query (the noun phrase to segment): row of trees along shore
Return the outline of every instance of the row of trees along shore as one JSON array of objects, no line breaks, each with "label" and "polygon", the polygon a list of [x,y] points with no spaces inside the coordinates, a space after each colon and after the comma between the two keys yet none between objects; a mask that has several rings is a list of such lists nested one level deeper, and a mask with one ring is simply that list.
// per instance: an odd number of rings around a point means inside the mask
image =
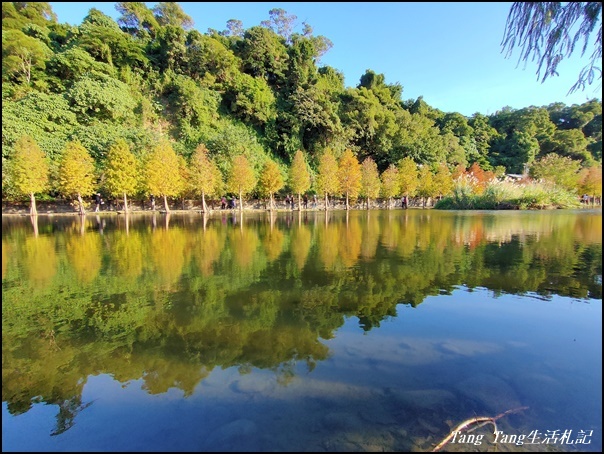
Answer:
[{"label": "row of trees along shore", "polygon": [[58,197],[78,200],[78,210],[84,213],[84,199],[97,192],[121,198],[127,211],[129,198],[153,194],[163,197],[166,211],[169,198],[201,197],[203,210],[207,210],[205,199],[228,191],[240,198],[240,210],[244,196],[265,197],[269,209],[274,208],[274,195],[284,190],[298,195],[316,192],[328,203],[330,197],[344,197],[347,209],[354,199],[394,198],[402,194],[426,199],[463,193],[469,187],[475,196],[495,177],[524,174],[573,194],[601,195],[602,102],[595,98],[571,107],[561,103],[517,109],[505,107],[491,115],[443,112],[428,105],[422,98],[404,100],[402,84],[386,82],[385,76],[368,69],[355,87],[345,87],[343,73],[319,61],[333,45],[327,37],[314,35],[312,27],[281,9],[269,10],[269,19],[246,29],[238,19],[228,20],[225,30],[195,31],[192,20],[176,2],[159,2],[151,9],[141,2],[116,2],[117,22],[93,7],[80,25],[59,24],[48,2],[3,2],[2,145],[2,202],[18,202],[29,196],[34,215],[36,195],[45,201]]},{"label": "row of trees along shore", "polygon": [[[452,173],[444,163],[435,168],[428,166],[419,166],[408,156],[380,173],[374,160],[367,156],[361,164],[350,149],[346,149],[338,159],[329,147],[320,155],[317,172],[310,170],[305,153],[298,149],[290,166],[285,173],[274,160],[267,158],[257,176],[248,158],[243,154],[233,156],[224,181],[221,171],[204,144],[198,146],[189,161],[177,155],[169,141],[165,140],[152,149],[145,161],[140,161],[134,156],[125,140],[119,139],[107,152],[102,179],[102,190],[109,195],[123,199],[123,209],[128,213],[128,197],[152,194],[162,197],[165,211],[170,212],[168,198],[201,198],[201,211],[208,212],[206,197],[218,198],[226,192],[238,195],[239,209],[243,211],[244,197],[253,193],[266,199],[266,209],[275,210],[275,195],[285,189],[296,194],[298,210],[302,208],[301,197],[311,192],[324,198],[324,209],[330,209],[329,197],[344,197],[346,210],[350,209],[351,201],[362,200],[366,209],[370,208],[372,200],[382,198],[386,200],[386,207],[391,209],[393,199],[400,196],[419,197],[425,207],[427,199],[455,196],[459,198],[459,192],[468,189],[472,195],[480,195],[501,183],[501,175],[491,171],[485,171],[475,162],[468,170],[459,165]],[[95,171],[94,160],[80,142],[68,142],[57,169],[57,186],[61,194],[76,199],[80,214],[85,214],[84,197],[96,191],[99,178]],[[30,196],[31,215],[37,215],[35,195],[49,188],[50,168],[43,152],[31,137],[22,137],[15,146],[16,151],[9,170],[17,193]],[[573,200],[577,189],[589,194],[601,194],[601,167],[580,168],[579,163],[567,157],[548,155],[534,164],[532,174],[567,191]],[[527,176],[524,185],[532,181]]]}]

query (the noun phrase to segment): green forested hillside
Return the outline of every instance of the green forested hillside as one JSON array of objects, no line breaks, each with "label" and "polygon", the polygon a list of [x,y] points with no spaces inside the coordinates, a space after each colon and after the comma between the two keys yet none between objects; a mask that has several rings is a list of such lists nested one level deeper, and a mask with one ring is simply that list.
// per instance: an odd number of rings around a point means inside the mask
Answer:
[{"label": "green forested hillside", "polygon": [[551,153],[580,162],[582,168],[602,165],[602,102],[596,99],[572,107],[562,103],[513,109],[506,107],[489,116],[477,112],[469,118],[455,112],[443,112],[430,106],[422,99],[405,99],[402,85],[388,82],[386,75],[367,70],[356,87],[345,87],[343,74],[336,68],[320,65],[320,57],[333,46],[328,37],[314,35],[308,23],[301,32],[293,32],[291,17],[281,8],[268,11],[266,21],[246,29],[234,18],[225,25],[225,30],[197,31],[183,4],[160,2],[151,9],[141,2],[117,2],[118,22],[93,8],[78,27],[58,22],[48,2],[2,2],[2,143],[3,199],[10,198],[14,184],[8,171],[19,139],[31,136],[49,160],[51,179],[46,194],[58,193],[58,166],[69,142],[79,142],[94,158],[97,190],[103,187],[109,149],[123,139],[139,162],[144,162],[161,141],[167,138],[181,161],[188,164],[196,149],[203,144],[226,180],[234,156],[244,154],[258,175],[269,158],[278,164],[285,178],[298,149],[305,154],[311,174],[317,171],[320,156],[329,148],[339,158],[346,149],[351,150],[360,163],[370,156],[381,173],[406,158],[435,170],[444,162],[450,170],[478,164],[484,171],[496,170],[519,174],[534,162]]}]

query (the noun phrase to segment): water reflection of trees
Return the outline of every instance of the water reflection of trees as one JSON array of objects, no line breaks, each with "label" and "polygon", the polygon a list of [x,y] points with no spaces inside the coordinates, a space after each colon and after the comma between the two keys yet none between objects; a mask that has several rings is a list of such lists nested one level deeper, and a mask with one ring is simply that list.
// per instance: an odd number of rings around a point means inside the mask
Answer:
[{"label": "water reflection of trees", "polygon": [[28,223],[3,221],[3,398],[12,414],[25,412],[38,400],[59,405],[56,434],[70,427],[76,414],[88,404],[80,402],[83,384],[88,376],[107,372],[123,383],[141,378],[148,393],[162,393],[175,386],[188,395],[216,367],[239,367],[242,373],[256,367],[274,370],[284,385],[291,379],[296,361],[306,363],[309,371],[329,354],[321,340],[331,338],[347,317],[356,316],[363,330],[377,328],[385,318],[395,316],[397,303],[420,304],[429,295],[452,291],[458,286],[485,287],[495,292],[532,293],[601,299],[601,216],[566,213],[487,213],[471,215],[412,211],[403,212],[374,212],[328,213],[292,214],[267,221],[263,218],[203,219],[171,217],[170,223],[133,216],[127,230],[123,222],[108,218],[101,235],[96,222],[66,221],[46,225],[41,218],[37,237]]}]

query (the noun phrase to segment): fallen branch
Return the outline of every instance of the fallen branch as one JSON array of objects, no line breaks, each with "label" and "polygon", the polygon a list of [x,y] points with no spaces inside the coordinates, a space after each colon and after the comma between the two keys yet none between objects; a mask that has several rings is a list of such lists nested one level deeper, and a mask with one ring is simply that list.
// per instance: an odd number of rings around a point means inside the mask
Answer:
[{"label": "fallen branch", "polygon": [[477,427],[468,430],[468,432],[472,432],[478,428],[491,423],[494,427],[494,434],[497,430],[496,421],[506,415],[528,409],[528,407],[524,406],[508,410],[493,417],[482,416],[469,418],[461,423],[451,431],[451,433],[440,442],[431,452],[436,452],[443,448],[455,435],[460,433],[462,430],[466,429],[473,424],[482,423]]}]

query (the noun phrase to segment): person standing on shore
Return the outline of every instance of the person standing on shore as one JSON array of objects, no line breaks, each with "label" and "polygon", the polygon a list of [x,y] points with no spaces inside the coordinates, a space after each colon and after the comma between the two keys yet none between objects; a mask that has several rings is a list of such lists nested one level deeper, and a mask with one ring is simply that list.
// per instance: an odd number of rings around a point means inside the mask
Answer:
[{"label": "person standing on shore", "polygon": [[99,212],[100,210],[101,200],[102,202],[100,193],[96,193],[94,196],[94,200],[96,205],[95,208],[95,212]]}]

